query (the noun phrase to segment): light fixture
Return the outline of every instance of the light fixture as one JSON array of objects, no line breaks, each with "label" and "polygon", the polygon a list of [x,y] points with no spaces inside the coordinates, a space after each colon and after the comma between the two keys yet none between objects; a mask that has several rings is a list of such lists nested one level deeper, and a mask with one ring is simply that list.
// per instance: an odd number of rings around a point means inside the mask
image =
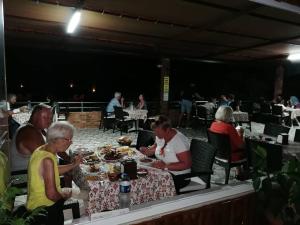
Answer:
[{"label": "light fixture", "polygon": [[300,61],[300,53],[296,53],[292,54],[288,54],[290,55],[287,57],[288,60],[293,61]]},{"label": "light fixture", "polygon": [[273,0],[248,0],[250,1],[261,4],[276,8],[277,8],[288,11],[299,14],[300,13],[300,9],[299,4],[298,6],[294,0],[295,4],[293,4],[287,1]]},{"label": "light fixture", "polygon": [[67,33],[73,33],[78,25],[80,21],[81,15],[81,11],[77,10],[73,13],[73,14],[68,24],[67,29]]}]

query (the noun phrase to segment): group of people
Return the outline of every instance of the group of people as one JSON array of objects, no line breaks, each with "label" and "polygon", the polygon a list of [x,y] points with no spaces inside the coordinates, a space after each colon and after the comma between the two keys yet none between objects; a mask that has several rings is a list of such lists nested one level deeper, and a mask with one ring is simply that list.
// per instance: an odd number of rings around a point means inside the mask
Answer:
[{"label": "group of people", "polygon": [[[106,108],[106,111],[108,115],[112,115],[114,112],[114,107],[118,107],[125,108],[125,105],[124,98],[120,92],[115,92],[114,94],[114,98],[111,99]],[[144,95],[142,94],[141,93],[138,97],[138,103],[135,108],[138,109],[147,109],[147,104],[144,98]]]},{"label": "group of people", "polygon": [[[67,173],[79,165],[82,159],[82,156],[76,156],[72,161],[66,151],[72,143],[74,128],[69,122],[61,121],[52,123],[52,111],[50,106],[44,104],[40,104],[33,107],[29,121],[18,128],[13,136],[11,150],[11,169],[12,173],[23,173],[27,174],[28,180],[28,194],[26,206],[27,210],[33,210],[38,207],[43,206],[47,212],[47,217],[37,217],[34,224],[64,224],[63,209],[63,204],[66,199],[70,197],[71,193],[66,193],[62,191],[59,176],[65,174],[65,185],[71,186],[72,177]],[[63,166],[58,164],[58,159],[63,162]]]},{"label": "group of people", "polygon": [[[190,150],[190,142],[186,136],[176,129],[172,128],[171,121],[165,116],[160,116],[152,125],[152,130],[153,128],[156,137],[154,145],[147,147],[140,147],[140,151],[147,156],[155,156],[158,160],[152,165],[155,167],[160,169],[167,170],[172,174],[177,194],[180,189],[189,184],[189,180],[180,179],[175,175],[185,174],[191,172],[192,158]],[[226,105],[227,106],[220,106],[215,115],[215,120],[211,125],[210,130],[216,133],[225,134],[229,136],[231,147],[231,158],[232,162],[242,160],[245,156],[245,144],[243,138],[243,129],[239,129],[237,130],[231,122],[232,121],[233,111],[231,107]],[[237,178],[241,178],[241,168],[237,168]]]},{"label": "group of people", "polygon": [[[66,151],[72,143],[74,128],[69,122],[61,121],[52,123],[52,114],[51,107],[43,104],[34,106],[29,122],[18,128],[14,136],[11,154],[14,160],[12,160],[12,171],[27,170],[28,176],[28,197],[26,206],[28,210],[32,210],[40,206],[44,206],[48,213],[47,219],[39,218],[48,224],[63,224],[64,221],[62,208],[65,200],[70,197],[70,193],[64,193],[61,189],[59,175],[67,173],[80,164],[82,157],[77,155],[72,162]],[[165,116],[160,116],[156,121],[151,124],[156,137],[155,144],[149,147],[140,147],[139,151],[148,156],[154,155],[158,159],[153,165],[154,167],[169,171],[173,177],[175,186],[177,193],[183,187],[187,185],[191,181],[187,180],[178,179],[177,175],[191,172],[192,158],[190,150],[190,142],[187,137],[178,130],[172,127],[171,121]],[[245,149],[242,129],[236,130],[232,123],[233,109],[228,105],[222,105],[218,109],[215,115],[215,120],[211,125],[210,130],[217,133],[227,134],[229,136],[232,150],[231,157],[232,161],[237,161],[245,157]],[[114,113],[114,106],[124,107],[124,98],[117,91],[105,110],[110,113]],[[136,108],[143,109],[148,108],[142,94]],[[57,155],[65,161],[64,165],[58,165]],[[189,99],[187,98],[182,107],[190,107]],[[184,94],[184,96],[191,96],[193,92]],[[41,223],[40,219],[37,224]]]}]

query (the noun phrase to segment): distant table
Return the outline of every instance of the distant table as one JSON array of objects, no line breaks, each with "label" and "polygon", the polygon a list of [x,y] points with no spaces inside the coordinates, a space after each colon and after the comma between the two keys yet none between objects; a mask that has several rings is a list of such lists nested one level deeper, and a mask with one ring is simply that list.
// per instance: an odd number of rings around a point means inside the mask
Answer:
[{"label": "distant table", "polygon": [[247,112],[235,111],[233,113],[234,122],[249,122],[249,116]]},{"label": "distant table", "polygon": [[148,110],[134,109],[133,110],[127,109],[122,110],[126,112],[130,115],[127,116],[131,119],[138,120],[140,119],[145,120],[147,119],[147,116]]},{"label": "distant table", "polygon": [[290,116],[291,120],[295,120],[298,124],[300,127],[300,123],[297,118],[298,117],[300,117],[300,109],[296,109],[288,107],[287,106],[284,110],[290,113]]},{"label": "distant table", "polygon": [[12,115],[13,120],[14,120],[21,125],[29,121],[31,114],[31,112],[20,112],[22,113],[17,113]]},{"label": "distant table", "polygon": [[124,109],[123,111],[127,112],[129,114],[128,117],[128,118],[136,121],[136,129],[131,131],[135,131],[139,130],[139,120],[144,120],[144,122],[147,118],[147,116],[148,110],[134,109],[130,110],[132,109]]}]

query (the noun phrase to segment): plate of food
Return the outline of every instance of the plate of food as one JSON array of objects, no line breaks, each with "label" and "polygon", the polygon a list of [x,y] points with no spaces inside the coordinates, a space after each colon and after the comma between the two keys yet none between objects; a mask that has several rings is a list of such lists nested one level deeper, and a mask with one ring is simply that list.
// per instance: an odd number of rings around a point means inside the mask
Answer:
[{"label": "plate of food", "polygon": [[148,175],[148,170],[144,168],[141,168],[137,169],[137,174],[140,178],[141,177]]},{"label": "plate of food", "polygon": [[107,162],[116,162],[120,159],[121,159],[122,156],[119,152],[115,151],[111,151],[107,153],[103,156],[103,159]]},{"label": "plate of food", "polygon": [[121,145],[128,146],[130,146],[132,142],[132,140],[127,136],[120,136],[122,137],[118,138],[117,142]]},{"label": "plate of food", "polygon": [[98,162],[100,162],[100,160],[98,156],[94,154],[93,155],[89,155],[83,158],[83,163],[86,164],[91,165],[89,164],[94,164]]}]

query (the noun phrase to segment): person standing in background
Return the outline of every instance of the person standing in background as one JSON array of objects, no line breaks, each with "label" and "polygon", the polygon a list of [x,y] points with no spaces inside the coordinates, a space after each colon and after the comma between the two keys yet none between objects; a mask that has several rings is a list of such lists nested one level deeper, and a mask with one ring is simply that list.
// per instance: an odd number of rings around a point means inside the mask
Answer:
[{"label": "person standing in background", "polygon": [[181,92],[181,113],[180,113],[177,127],[183,126],[182,125],[182,120],[185,113],[186,113],[187,117],[186,128],[190,128],[190,117],[192,108],[193,100],[197,99],[201,99],[201,96],[197,93],[195,84],[194,83],[190,83],[189,86],[185,87]]}]

